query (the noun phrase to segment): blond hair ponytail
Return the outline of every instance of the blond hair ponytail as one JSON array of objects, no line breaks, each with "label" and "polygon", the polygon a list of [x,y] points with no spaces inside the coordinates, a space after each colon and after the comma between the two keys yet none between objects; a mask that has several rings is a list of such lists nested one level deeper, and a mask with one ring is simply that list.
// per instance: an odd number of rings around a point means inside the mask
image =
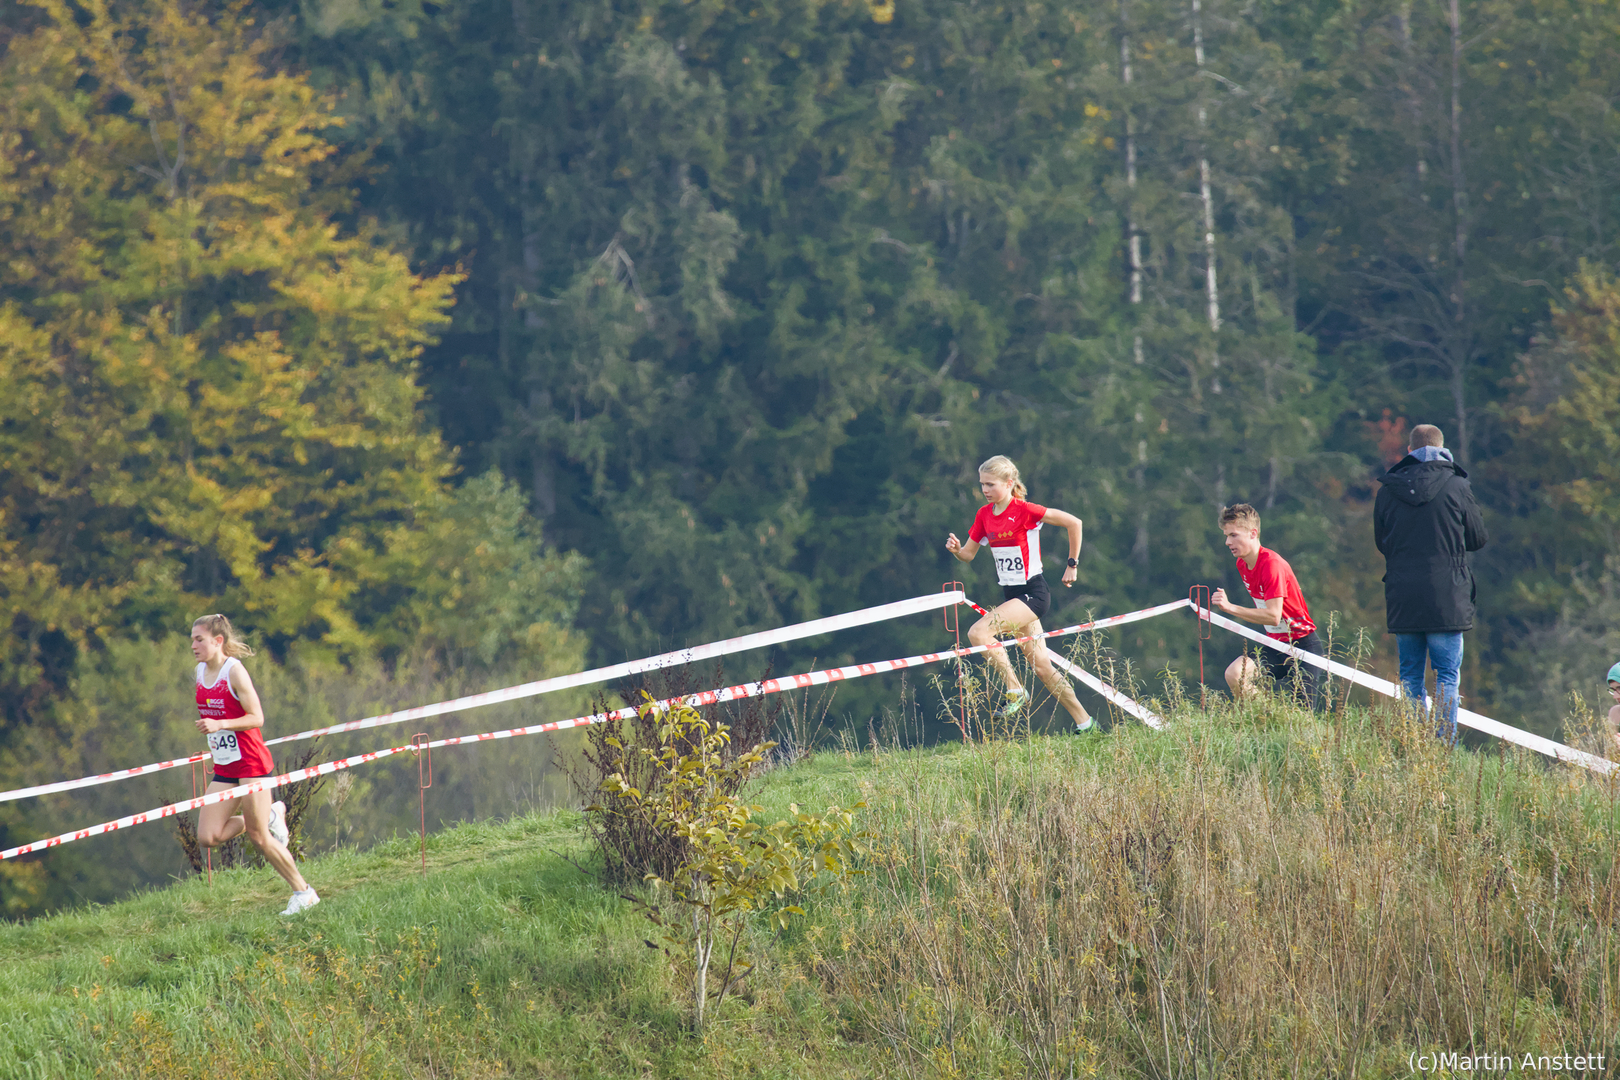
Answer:
[{"label": "blond hair ponytail", "polygon": [[254,650],[240,638],[227,617],[222,614],[211,614],[199,618],[193,622],[194,629],[200,627],[210,637],[224,637],[223,651],[228,657],[239,658],[254,656]]},{"label": "blond hair ponytail", "polygon": [[1020,499],[1027,498],[1028,491],[1021,479],[1020,471],[1013,461],[1004,455],[997,455],[988,459],[979,466],[979,473],[987,473],[1001,480],[1011,483],[1014,497]]}]

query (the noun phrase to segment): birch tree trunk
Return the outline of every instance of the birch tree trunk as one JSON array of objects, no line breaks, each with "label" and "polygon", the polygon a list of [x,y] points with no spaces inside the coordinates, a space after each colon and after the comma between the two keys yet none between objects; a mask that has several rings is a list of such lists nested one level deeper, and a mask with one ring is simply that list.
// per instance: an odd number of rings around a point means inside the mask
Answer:
[{"label": "birch tree trunk", "polygon": [[[1201,148],[1199,161],[1200,187],[1205,235],[1207,316],[1211,331],[1218,331],[1221,324],[1216,263],[1216,250],[1211,179],[1206,146]],[[1192,14],[1195,60],[1200,82],[1199,89],[1198,122],[1201,140],[1207,132],[1207,111],[1204,99],[1205,58],[1201,17],[1201,0],[1192,0]]]},{"label": "birch tree trunk", "polygon": [[[1119,0],[1121,82],[1126,89],[1127,99],[1124,108],[1124,149],[1127,195],[1126,222],[1130,276],[1129,300],[1132,305],[1141,305],[1143,293],[1143,269],[1140,228],[1137,219],[1136,195],[1137,181],[1137,150],[1135,138],[1135,122],[1129,95],[1133,77],[1127,0]],[[1131,552],[1132,561],[1146,568],[1150,560],[1150,513],[1146,482],[1147,444],[1146,439],[1139,439],[1133,476],[1138,494],[1136,533]],[[1133,335],[1133,359],[1138,366],[1145,362],[1139,312],[1138,324]],[[1144,413],[1139,408],[1134,416],[1138,424],[1143,423]]]},{"label": "birch tree trunk", "polygon": [[691,915],[694,926],[694,961],[695,965],[694,982],[694,1015],[696,1031],[702,1032],[705,1026],[707,995],[707,977],[714,941],[712,916],[706,916],[700,907],[694,907]]},{"label": "birch tree trunk", "polygon": [[[1142,265],[1141,240],[1137,222],[1134,200],[1137,183],[1137,159],[1134,120],[1128,100],[1124,110],[1124,149],[1127,193],[1126,224],[1130,272],[1130,303],[1139,305],[1142,300]],[[1127,1],[1121,0],[1119,8],[1121,33],[1120,38],[1121,80],[1126,89],[1131,86],[1133,77],[1127,16]],[[1137,334],[1135,352],[1136,362],[1142,363],[1141,336]]]}]

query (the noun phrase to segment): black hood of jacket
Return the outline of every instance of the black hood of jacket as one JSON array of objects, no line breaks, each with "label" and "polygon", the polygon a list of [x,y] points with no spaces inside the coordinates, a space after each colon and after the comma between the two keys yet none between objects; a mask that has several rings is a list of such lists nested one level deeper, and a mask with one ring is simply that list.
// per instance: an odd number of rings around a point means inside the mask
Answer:
[{"label": "black hood of jacket", "polygon": [[1462,467],[1453,462],[1442,460],[1422,462],[1409,454],[1377,479],[1393,497],[1411,506],[1422,506],[1432,501],[1453,477],[1467,478],[1468,474]]}]

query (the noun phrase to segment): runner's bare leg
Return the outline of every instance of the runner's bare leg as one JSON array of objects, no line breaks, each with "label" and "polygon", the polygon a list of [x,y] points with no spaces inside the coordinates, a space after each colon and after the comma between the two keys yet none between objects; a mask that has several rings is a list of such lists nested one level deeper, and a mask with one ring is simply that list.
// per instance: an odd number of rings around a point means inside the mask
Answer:
[{"label": "runner's bare leg", "polygon": [[296,891],[305,891],[309,885],[299,871],[288,849],[269,834],[268,827],[271,817],[272,793],[268,788],[245,796],[239,801],[243,808],[247,835],[274,869]]},{"label": "runner's bare leg", "polygon": [[[198,840],[205,847],[215,847],[245,833],[265,857],[266,861],[298,892],[308,887],[286,847],[269,835],[268,826],[271,814],[272,793],[267,789],[233,799],[203,807],[199,815]],[[208,793],[233,789],[239,785],[210,782]]]},{"label": "runner's bare leg", "polygon": [[1241,698],[1257,687],[1261,667],[1249,656],[1240,656],[1229,665],[1225,672],[1225,679],[1235,698]]},{"label": "runner's bare leg", "polygon": [[[1021,600],[1007,600],[975,623],[969,630],[969,640],[975,646],[988,646],[994,643],[1000,634],[1018,632],[1018,628],[1038,621],[1028,606]],[[1005,648],[988,650],[985,655],[996,668],[1010,692],[1024,689],[1013,670]]]},{"label": "runner's bare leg", "polygon": [[[1036,674],[1069,713],[1078,727],[1090,721],[1089,715],[1080,702],[1072,683],[1052,665],[1044,639],[1023,642],[1021,646]],[[1042,628],[1037,620],[1028,626],[1018,629],[1019,636],[1039,634]]]},{"label": "runner's bare leg", "polygon": [[[241,798],[208,805],[202,808],[199,814],[197,837],[200,844],[210,848],[222,845],[245,831],[246,823],[240,812]],[[208,794],[235,789],[237,785],[211,781],[207,789]]]}]

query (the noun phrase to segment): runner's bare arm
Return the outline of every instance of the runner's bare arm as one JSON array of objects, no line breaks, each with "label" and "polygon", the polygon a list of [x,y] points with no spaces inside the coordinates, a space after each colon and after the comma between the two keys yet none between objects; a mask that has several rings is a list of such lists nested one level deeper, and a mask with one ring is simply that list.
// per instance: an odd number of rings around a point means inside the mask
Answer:
[{"label": "runner's bare arm", "polygon": [[963,544],[954,533],[950,533],[946,542],[945,549],[960,561],[967,562],[973,559],[980,547],[978,542],[970,540],[967,544]]},{"label": "runner's bare arm", "polygon": [[1211,599],[1211,607],[1244,621],[1258,625],[1281,625],[1283,620],[1283,598],[1279,597],[1267,600],[1264,607],[1245,607],[1231,603],[1224,588],[1214,590]]},{"label": "runner's bare arm", "polygon": [[[1083,532],[1083,524],[1081,519],[1064,511],[1049,507],[1042,519],[1043,523],[1060,526],[1066,529],[1069,539],[1069,550],[1068,559],[1077,561],[1082,546]],[[1071,587],[1077,579],[1077,568],[1067,565],[1061,578],[1065,587]]]}]

